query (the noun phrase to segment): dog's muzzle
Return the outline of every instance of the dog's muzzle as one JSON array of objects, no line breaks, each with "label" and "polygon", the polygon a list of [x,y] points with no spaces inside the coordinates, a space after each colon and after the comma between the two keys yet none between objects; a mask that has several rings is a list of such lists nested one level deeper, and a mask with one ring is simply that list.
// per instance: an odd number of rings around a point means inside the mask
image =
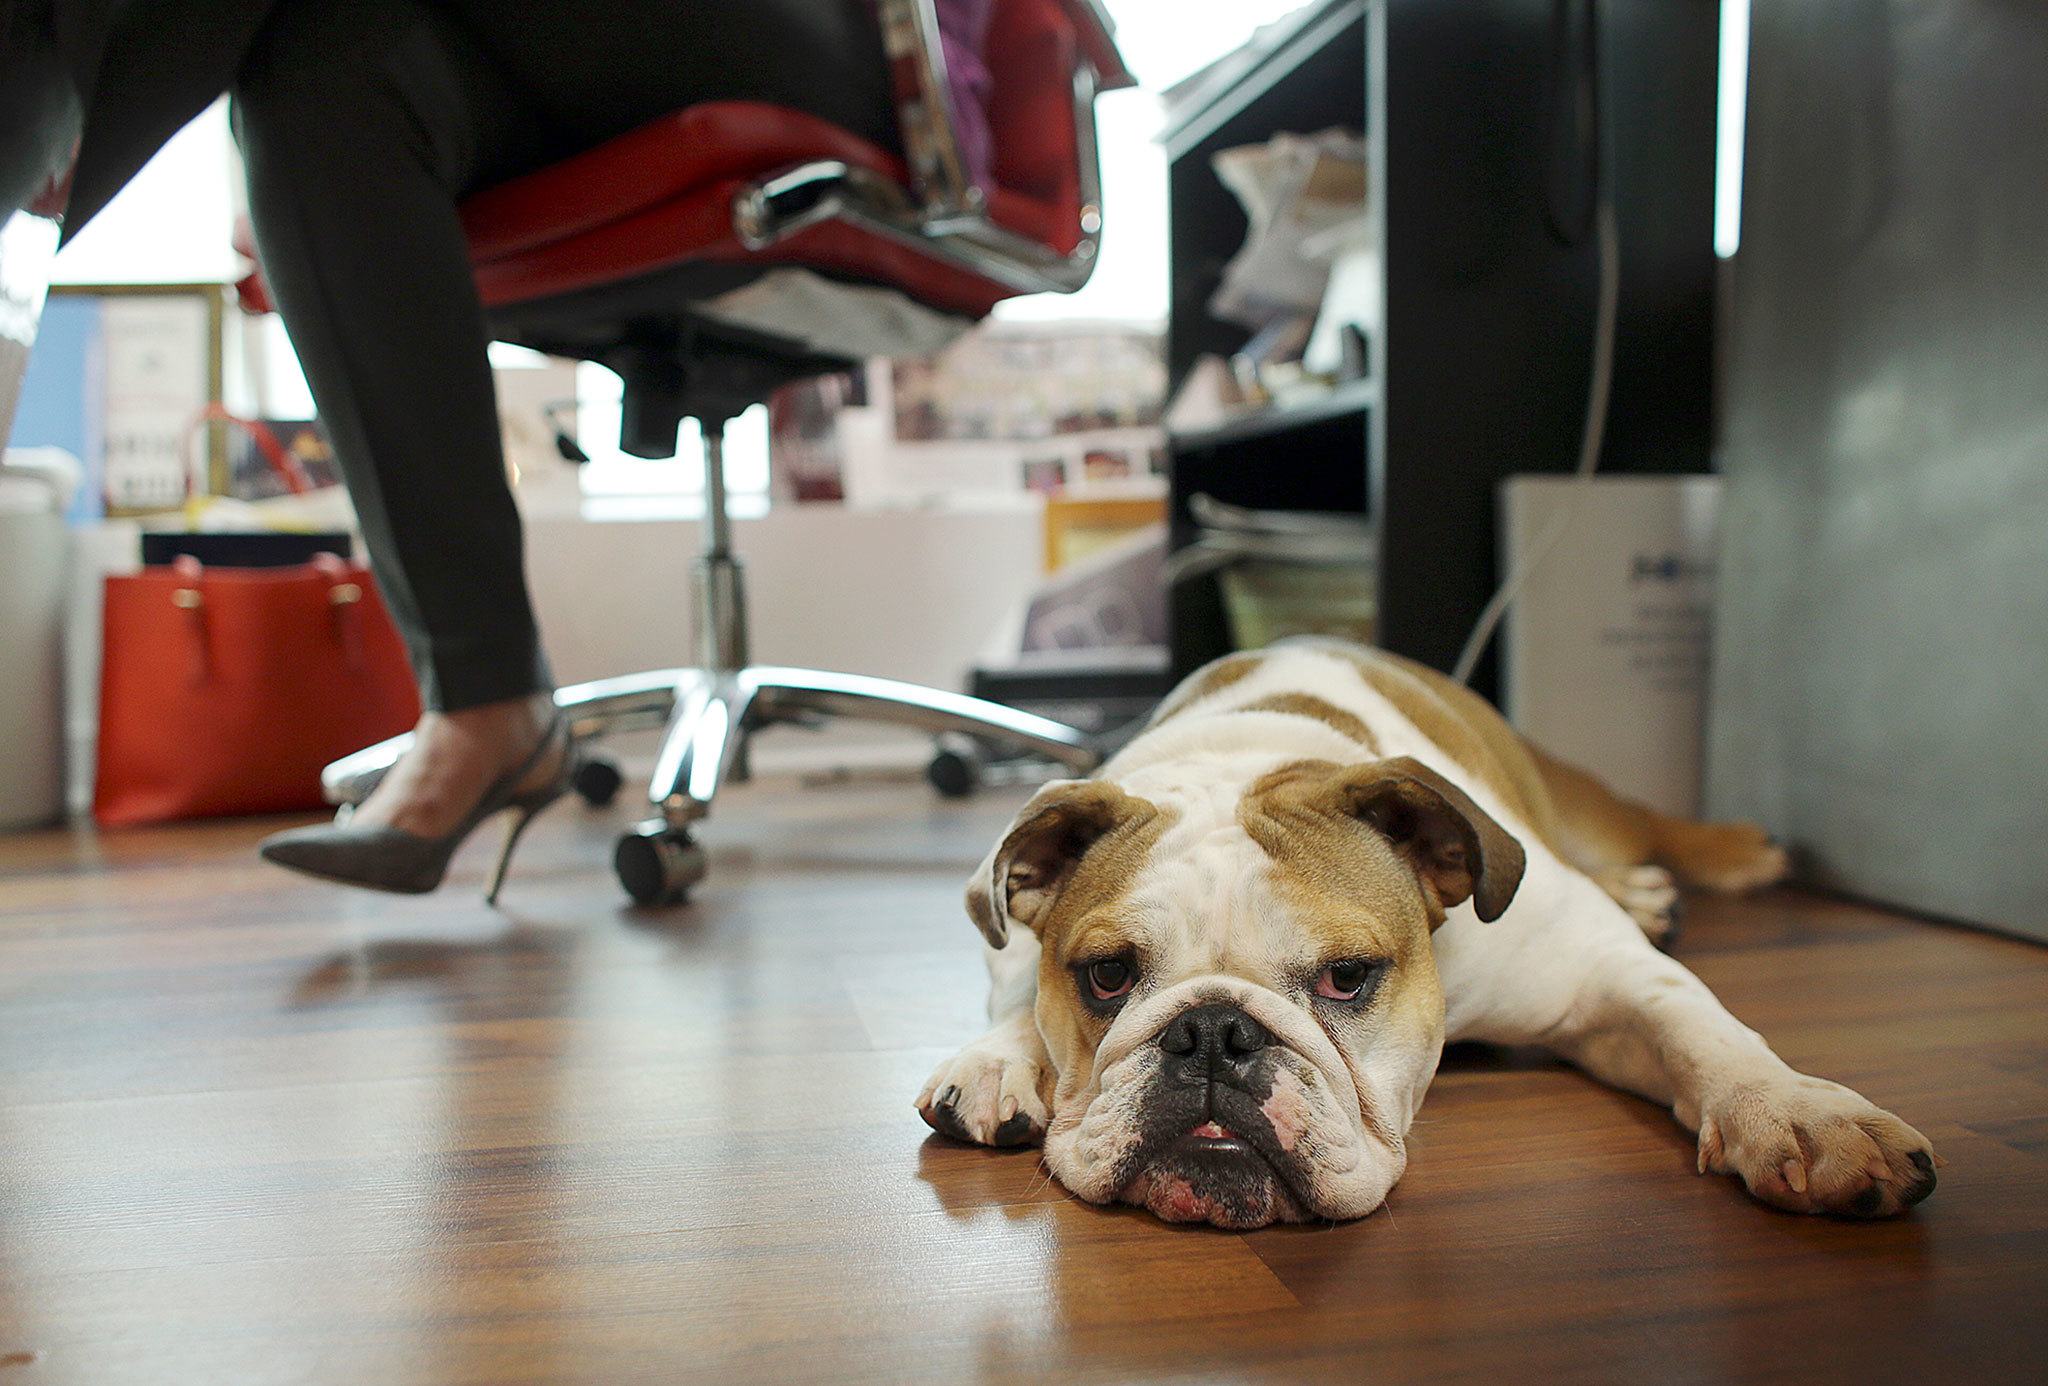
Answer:
[{"label": "dog's muzzle", "polygon": [[1302,1218],[1292,1141],[1270,1111],[1282,1047],[1271,1032],[1244,1010],[1226,1002],[1207,1002],[1177,1013],[1156,1036],[1158,1061],[1141,1105],[1141,1129],[1128,1166],[1133,1172],[1117,1196],[1172,1221],[1201,1221],[1236,1229]]}]

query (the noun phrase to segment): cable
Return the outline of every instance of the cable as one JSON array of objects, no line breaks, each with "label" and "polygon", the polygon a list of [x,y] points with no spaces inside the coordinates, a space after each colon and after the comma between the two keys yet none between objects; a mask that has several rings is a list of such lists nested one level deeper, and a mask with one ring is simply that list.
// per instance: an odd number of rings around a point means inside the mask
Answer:
[{"label": "cable", "polygon": [[1618,232],[1613,204],[1603,195],[1595,214],[1600,263],[1600,286],[1594,337],[1592,368],[1581,446],[1572,493],[1563,512],[1557,515],[1513,571],[1503,581],[1480,614],[1454,666],[1452,677],[1460,683],[1468,683],[1498,624],[1524,584],[1565,533],[1584,498],[1584,485],[1594,477],[1604,437],[1611,387],[1619,285]]},{"label": "cable", "polygon": [[1496,590],[1474,623],[1451,674],[1460,684],[1468,684],[1496,629],[1526,582],[1563,536],[1584,500],[1586,483],[1594,477],[1603,443],[1611,392],[1620,281],[1619,242],[1610,160],[1612,147],[1604,128],[1604,103],[1600,102],[1597,48],[1598,0],[1589,0],[1589,52],[1584,79],[1587,84],[1596,149],[1594,171],[1597,187],[1595,230],[1599,276],[1590,377],[1581,442],[1571,494],[1563,508]]}]

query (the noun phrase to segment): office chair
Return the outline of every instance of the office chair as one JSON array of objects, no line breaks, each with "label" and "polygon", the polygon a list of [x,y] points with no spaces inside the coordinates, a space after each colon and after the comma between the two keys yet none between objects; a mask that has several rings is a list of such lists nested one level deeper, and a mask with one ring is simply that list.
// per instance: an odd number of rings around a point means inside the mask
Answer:
[{"label": "office chair", "polygon": [[[707,870],[692,832],[726,782],[745,778],[747,738],[768,726],[846,716],[971,737],[1048,758],[1082,774],[1100,759],[1086,735],[1056,722],[968,696],[860,675],[750,664],[741,566],[733,551],[721,459],[726,422],[786,382],[848,368],[867,356],[924,354],[1010,295],[1077,290],[1092,272],[1102,222],[1092,105],[1097,91],[1131,85],[1097,0],[995,0],[990,25],[992,179],[981,187],[966,175],[933,0],[878,0],[906,157],[900,158],[823,120],[762,102],[711,102],[690,107],[560,163],[470,196],[461,207],[478,284],[498,336],[551,354],[604,363],[625,381],[621,447],[644,458],[672,456],[681,420],[697,418],[704,436],[705,520],[695,583],[697,665],[565,686],[555,696],[580,737],[666,724],[648,793],[655,814],[619,840],[614,861],[621,884],[642,905],[678,902]],[[408,747],[402,736],[333,763],[323,777],[329,798],[348,811]],[[261,282],[250,280],[243,298],[261,307]]]}]

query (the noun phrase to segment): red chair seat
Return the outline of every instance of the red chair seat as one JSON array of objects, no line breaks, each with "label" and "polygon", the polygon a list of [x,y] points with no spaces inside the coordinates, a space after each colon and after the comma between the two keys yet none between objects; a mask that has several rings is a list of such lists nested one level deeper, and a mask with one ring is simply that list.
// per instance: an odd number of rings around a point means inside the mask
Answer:
[{"label": "red chair seat", "polygon": [[[744,248],[732,227],[732,201],[743,185],[794,163],[833,158],[905,183],[908,174],[900,158],[822,119],[759,101],[705,103],[645,125],[598,147],[467,198],[461,208],[483,300],[490,307],[503,307],[619,282],[686,262],[796,264],[892,285],[941,310],[978,317],[1015,290],[934,259],[898,240],[840,222],[822,222],[760,251]],[[1014,231],[1057,244],[1053,228],[1076,219],[1071,211],[1016,193],[996,189],[990,200],[990,217]]]},{"label": "red chair seat", "polygon": [[[500,310],[631,281],[686,263],[800,265],[894,288],[943,311],[979,318],[1017,290],[948,262],[905,240],[837,220],[822,221],[756,251],[742,245],[732,224],[732,200],[745,185],[799,163],[830,159],[867,169],[908,187],[908,172],[898,156],[822,119],[766,102],[707,102],[649,123],[590,150],[464,199],[461,213],[483,302]],[[996,149],[986,210],[991,222],[1064,255],[1080,242],[1079,138],[1072,102],[1072,74],[1089,43],[1065,8],[1072,0],[1009,0],[994,7],[988,51],[1001,54],[988,113]],[[264,312],[271,306],[258,274],[239,285],[245,307]],[[1107,70],[1119,85],[1130,80],[1117,62]]]},{"label": "red chair seat", "polygon": [[[797,264],[891,285],[941,310],[979,317],[1015,290],[934,259],[897,240],[839,222],[821,223],[760,251],[742,246],[732,226],[732,201],[743,185],[795,163],[833,158],[904,183],[908,176],[901,158],[829,122],[791,109],[760,102],[704,103],[650,123],[587,151],[468,197],[460,209],[485,305],[505,307],[611,284],[687,262]],[[1072,188],[1056,188],[1050,199],[995,188],[989,195],[989,217],[1002,226],[1062,250],[1071,248],[1079,223]],[[240,287],[244,304],[253,311],[271,310],[261,278],[252,274]]]},{"label": "red chair seat", "polygon": [[836,159],[902,180],[906,173],[899,159],[836,125],[786,108],[758,102],[704,103],[653,121],[597,147],[467,198],[460,211],[476,264],[489,263],[594,230],[734,178],[750,178],[780,167],[810,159]]}]

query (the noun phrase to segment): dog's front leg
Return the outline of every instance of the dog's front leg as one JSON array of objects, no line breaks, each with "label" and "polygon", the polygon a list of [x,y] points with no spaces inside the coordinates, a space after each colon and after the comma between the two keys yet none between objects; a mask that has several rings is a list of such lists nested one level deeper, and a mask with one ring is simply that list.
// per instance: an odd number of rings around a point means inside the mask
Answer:
[{"label": "dog's front leg", "polygon": [[1465,1009],[1466,1020],[1452,1025],[1452,1037],[1545,1045],[1604,1081],[1668,1106],[1683,1125],[1698,1134],[1698,1169],[1736,1175],[1756,1198],[1788,1210],[1876,1217],[1896,1214],[1927,1196],[1935,1186],[1933,1147],[1924,1135],[1841,1084],[1800,1073],[1783,1062],[1756,1033],[1737,1021],[1690,970],[1654,948],[1621,912],[1589,883],[1563,893],[1571,912],[1553,922],[1504,919],[1508,934],[1490,951],[1484,933],[1467,933],[1452,946],[1474,960],[1493,950],[1471,978],[1480,993]]},{"label": "dog's front leg", "polygon": [[1004,948],[986,950],[991,982],[989,1031],[934,1070],[918,1097],[917,1110],[931,1128],[955,1139],[996,1146],[1023,1145],[1041,1140],[1046,1130],[1055,1075],[1035,1018],[1036,984],[1040,950],[1036,936],[1024,929],[1013,930]]}]

